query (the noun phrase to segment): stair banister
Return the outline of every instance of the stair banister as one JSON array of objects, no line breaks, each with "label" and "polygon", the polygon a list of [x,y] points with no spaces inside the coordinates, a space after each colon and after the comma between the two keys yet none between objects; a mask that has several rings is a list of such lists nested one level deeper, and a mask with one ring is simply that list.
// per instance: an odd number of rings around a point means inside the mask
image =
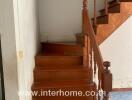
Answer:
[{"label": "stair banister", "polygon": [[[106,95],[104,95],[104,100],[108,100],[109,98],[109,93],[112,89],[112,75],[110,71],[109,69],[108,71],[108,67],[110,67],[110,63],[108,62],[103,62],[103,59],[98,45],[95,36],[96,38],[92,23],[91,22],[88,11],[88,6],[87,8],[88,2],[87,0],[83,0],[83,14],[82,12],[83,16],[83,27],[82,31],[84,35],[84,56],[83,54],[84,60],[83,58],[84,65],[88,67],[92,72],[93,74],[94,72],[93,79],[94,81],[94,77],[98,76],[98,82],[97,91],[102,90],[106,92]],[[102,97],[98,96],[98,100],[102,99],[100,98]],[[98,71],[98,75],[97,73]]]}]

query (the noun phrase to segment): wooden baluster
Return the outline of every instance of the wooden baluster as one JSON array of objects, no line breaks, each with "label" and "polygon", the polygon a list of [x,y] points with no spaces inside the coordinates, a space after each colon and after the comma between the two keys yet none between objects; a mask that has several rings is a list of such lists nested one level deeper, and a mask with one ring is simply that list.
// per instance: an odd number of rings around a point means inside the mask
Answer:
[{"label": "wooden baluster", "polygon": [[84,35],[84,41],[83,54],[83,64],[86,68],[88,65],[88,36],[86,35]]},{"label": "wooden baluster", "polygon": [[91,39],[90,42],[90,46],[89,57],[90,69],[91,73],[92,72],[91,76],[93,80],[93,70],[94,72],[93,67],[93,59],[94,61],[93,56],[94,58],[93,53],[93,45]]},{"label": "wooden baluster", "polygon": [[88,42],[87,46],[88,48],[87,47],[88,51],[87,53],[88,53],[87,57],[89,58],[87,59],[89,70],[90,68],[90,39],[88,35]]},{"label": "wooden baluster", "polygon": [[92,51],[93,53],[92,49],[93,51],[92,45],[92,41],[90,41],[90,67],[92,71],[93,61],[93,54]]},{"label": "wooden baluster", "polygon": [[96,2],[97,4],[96,0],[94,0],[94,26],[96,26],[97,22],[97,7]]},{"label": "wooden baluster", "polygon": [[97,68],[96,63],[97,65],[96,60],[96,56],[94,52],[94,79],[96,75],[96,68],[97,70],[96,66]]},{"label": "wooden baluster", "polygon": [[[101,73],[99,69],[98,70],[98,93],[101,89]],[[101,96],[99,94],[98,96],[98,100],[101,100]]]},{"label": "wooden baluster", "polygon": [[82,29],[83,34],[86,34],[87,32],[87,28],[86,24],[87,18],[87,11],[88,13],[87,6],[87,0],[83,0],[83,9],[82,14],[83,18],[82,16],[83,19],[82,20],[83,24],[82,22],[82,28],[83,30]]},{"label": "wooden baluster", "polygon": [[82,23],[83,21],[82,26],[82,32],[84,36],[84,40],[83,47],[84,45],[83,52],[83,65],[86,67],[90,66],[88,64],[88,42],[87,29],[86,23],[87,19],[87,11],[88,13],[87,6],[87,0],[83,0],[83,9],[82,14],[83,18],[82,16]]},{"label": "wooden baluster", "polygon": [[108,0],[105,0],[105,14],[108,15]]},{"label": "wooden baluster", "polygon": [[110,65],[110,62],[107,61],[103,63],[104,67],[105,67],[105,71],[103,75],[103,82],[102,80],[103,86],[102,84],[103,89],[106,93],[104,96],[104,100],[109,100],[109,92],[113,91],[112,90],[112,75],[109,69]]}]

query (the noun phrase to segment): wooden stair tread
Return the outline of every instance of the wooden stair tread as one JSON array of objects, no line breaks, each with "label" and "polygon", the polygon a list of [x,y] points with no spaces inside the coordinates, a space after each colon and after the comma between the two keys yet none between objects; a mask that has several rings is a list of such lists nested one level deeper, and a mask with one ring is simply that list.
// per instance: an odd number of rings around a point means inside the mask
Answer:
[{"label": "wooden stair tread", "polygon": [[64,59],[67,58],[75,58],[82,57],[82,55],[78,56],[79,55],[71,55],[73,56],[67,55],[53,55],[55,54],[51,55],[53,54],[49,55],[45,55],[39,54],[35,57],[38,58],[51,58],[55,59],[60,58]]},{"label": "wooden stair tread", "polygon": [[41,66],[36,66],[35,69],[38,70],[75,70],[88,69],[82,65],[76,65],[70,66],[72,65],[68,66],[63,65],[65,66],[57,66],[53,65],[51,66],[43,66],[45,67]]},{"label": "wooden stair tread", "polygon": [[32,89],[41,89],[54,88],[66,88],[71,87],[72,88],[76,87],[80,87],[84,86],[85,87],[89,85],[93,85],[93,83],[89,83],[89,81],[87,80],[70,80],[66,81],[54,81],[50,82],[46,81],[48,82],[44,81],[46,82],[41,82],[35,83],[33,84]]},{"label": "wooden stair tread", "polygon": [[62,53],[64,54],[60,53],[56,53],[52,52],[54,53],[49,52],[51,53],[47,52],[45,53],[41,53],[36,56],[40,56],[38,55],[43,56],[82,56],[82,54],[72,53]]},{"label": "wooden stair tread", "polygon": [[41,42],[41,44],[46,45],[59,45],[62,46],[60,45],[66,46],[70,46],[68,45],[75,46],[81,46],[81,45],[75,42]]}]

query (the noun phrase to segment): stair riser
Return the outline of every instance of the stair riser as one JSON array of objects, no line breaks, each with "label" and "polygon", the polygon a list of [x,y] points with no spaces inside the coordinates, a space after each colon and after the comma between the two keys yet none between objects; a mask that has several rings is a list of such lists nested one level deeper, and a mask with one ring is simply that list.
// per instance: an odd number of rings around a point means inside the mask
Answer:
[{"label": "stair riser", "polygon": [[55,44],[42,44],[42,53],[45,54],[51,54],[51,53],[63,55],[82,55],[82,47],[79,45],[65,45],[57,44],[59,45]]},{"label": "stair riser", "polygon": [[55,65],[59,65],[57,66],[66,65],[82,65],[83,61],[82,62],[82,57],[78,56],[68,56],[70,57],[66,56],[60,57],[62,56],[58,57],[57,56],[53,56],[49,57],[51,56],[48,57],[44,56],[46,57],[41,56],[43,57],[40,56],[35,58],[37,59],[35,60],[36,62],[36,66],[46,66],[50,65],[48,66],[52,65],[50,66]]},{"label": "stair riser", "polygon": [[97,24],[108,24],[108,20],[109,20],[108,16],[103,16],[105,17],[101,17],[97,18]]},{"label": "stair riser", "polygon": [[37,70],[35,71],[34,72],[34,80],[35,82],[46,81],[62,80],[76,80],[85,79],[89,79],[90,82],[90,78],[91,79],[88,71],[86,70],[70,71],[72,70],[66,71],[67,70],[63,71],[45,71]]},{"label": "stair riser", "polygon": [[108,6],[113,6],[117,4],[118,2],[116,0],[112,0],[114,1],[107,3],[110,5]]},{"label": "stair riser", "polygon": [[[120,13],[120,5],[116,5],[118,6],[115,6],[111,8],[110,7],[108,11],[110,12],[108,13]],[[101,15],[105,15],[105,13],[106,15],[105,10],[101,10],[103,11],[100,11]]]}]

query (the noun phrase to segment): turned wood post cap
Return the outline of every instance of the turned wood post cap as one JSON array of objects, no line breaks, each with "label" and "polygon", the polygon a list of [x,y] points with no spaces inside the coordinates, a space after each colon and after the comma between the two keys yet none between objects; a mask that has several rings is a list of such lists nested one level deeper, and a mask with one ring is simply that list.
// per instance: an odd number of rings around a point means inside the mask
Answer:
[{"label": "turned wood post cap", "polygon": [[107,71],[108,69],[111,65],[112,64],[108,61],[106,61],[102,64],[106,67]]}]

